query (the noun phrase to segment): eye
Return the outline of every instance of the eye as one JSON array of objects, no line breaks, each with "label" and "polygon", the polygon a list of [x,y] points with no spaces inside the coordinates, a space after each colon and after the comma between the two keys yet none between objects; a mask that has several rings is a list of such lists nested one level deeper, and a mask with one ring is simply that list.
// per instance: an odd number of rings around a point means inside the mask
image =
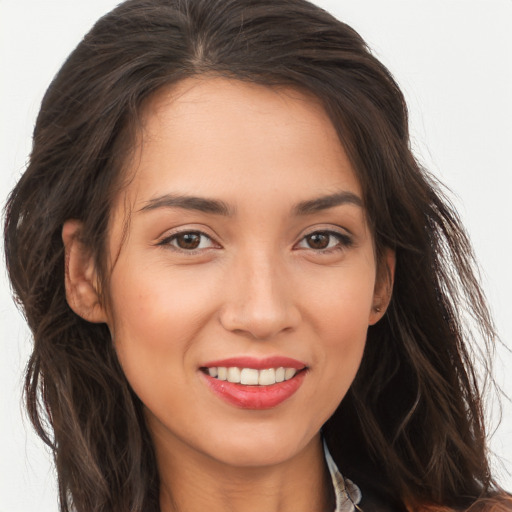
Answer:
[{"label": "eye", "polygon": [[352,245],[352,239],[347,235],[333,231],[325,231],[315,231],[305,236],[299,243],[297,247],[304,249],[311,249],[317,251],[322,251],[329,252],[333,250],[342,249]]},{"label": "eye", "polygon": [[199,231],[185,231],[183,232],[175,233],[159,242],[158,245],[167,246],[183,251],[193,251],[215,247],[215,244],[209,236]]}]

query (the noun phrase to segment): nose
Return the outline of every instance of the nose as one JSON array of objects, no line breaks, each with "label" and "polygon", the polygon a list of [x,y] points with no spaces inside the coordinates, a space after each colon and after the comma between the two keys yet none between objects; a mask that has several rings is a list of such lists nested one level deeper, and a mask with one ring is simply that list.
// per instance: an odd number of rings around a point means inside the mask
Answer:
[{"label": "nose", "polygon": [[220,312],[220,321],[224,328],[230,331],[260,340],[270,339],[283,332],[296,330],[301,318],[293,292],[289,275],[276,260],[265,255],[253,255],[248,258],[241,258],[227,277],[224,290],[226,299]]}]

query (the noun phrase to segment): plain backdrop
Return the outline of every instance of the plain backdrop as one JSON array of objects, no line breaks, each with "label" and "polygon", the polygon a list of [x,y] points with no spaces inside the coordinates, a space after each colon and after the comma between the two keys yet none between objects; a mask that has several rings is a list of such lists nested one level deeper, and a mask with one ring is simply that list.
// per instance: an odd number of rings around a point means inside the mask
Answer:
[{"label": "plain backdrop", "polygon": [[[512,0],[317,0],[319,4],[359,31],[377,55],[390,69],[406,94],[410,110],[412,142],[417,157],[448,185],[472,238],[482,269],[482,279],[505,347],[498,347],[496,370],[498,383],[512,395],[512,272],[510,263],[512,250],[511,208],[512,172]],[[0,0],[0,199],[2,203],[25,167],[30,149],[30,137],[43,93],[63,61],[96,19],[116,5],[117,0]],[[0,512],[57,512],[55,477],[48,454],[23,415],[20,397],[23,370],[30,350],[30,336],[19,313],[12,302],[2,262],[0,280],[0,315],[1,337],[0,375],[1,408],[0,421]],[[495,468],[503,486],[512,491],[512,406],[504,398],[501,423],[492,438]],[[490,431],[498,424],[498,408],[494,401],[489,411]]]}]

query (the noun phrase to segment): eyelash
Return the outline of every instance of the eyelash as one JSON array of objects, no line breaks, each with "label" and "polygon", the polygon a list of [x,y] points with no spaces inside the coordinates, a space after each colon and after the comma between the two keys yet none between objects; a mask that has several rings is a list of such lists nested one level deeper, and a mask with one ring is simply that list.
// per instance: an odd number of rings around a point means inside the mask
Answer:
[{"label": "eyelash", "polygon": [[174,233],[158,242],[157,246],[166,246],[170,247],[174,250],[185,253],[190,254],[194,254],[212,247],[204,248],[200,248],[186,249],[173,245],[173,242],[178,241],[179,237],[183,237],[187,235],[194,235],[202,237],[200,238],[205,238],[211,241],[213,246],[215,243],[211,237],[205,233],[197,230],[187,230],[175,233]]},{"label": "eyelash", "polygon": [[[194,230],[187,230],[172,234],[159,241],[156,245],[169,247],[173,250],[186,254],[193,255],[209,249],[213,248],[216,244],[211,237],[202,231]],[[327,248],[321,249],[317,249],[310,247],[304,247],[305,249],[310,250],[318,254],[330,254],[336,252],[345,250],[353,245],[353,240],[351,236],[332,230],[316,230],[303,236],[297,245],[303,243],[307,243],[307,239],[315,235],[323,235],[329,237],[329,242]],[[188,235],[193,235],[208,239],[213,246],[207,247],[199,247],[187,249],[173,245],[179,238]],[[332,247],[328,247],[331,243],[333,237],[338,243]],[[199,245],[202,243],[200,239]]]},{"label": "eyelash", "polygon": [[[334,252],[341,251],[351,247],[354,243],[352,238],[348,235],[336,231],[330,230],[316,230],[306,235],[300,240],[299,244],[303,242],[308,243],[305,241],[315,235],[322,235],[327,236],[331,239],[335,238],[338,242],[335,246],[317,250],[311,247],[307,247],[306,249],[310,249],[320,254],[330,254]],[[329,240],[328,247],[332,241]]]}]

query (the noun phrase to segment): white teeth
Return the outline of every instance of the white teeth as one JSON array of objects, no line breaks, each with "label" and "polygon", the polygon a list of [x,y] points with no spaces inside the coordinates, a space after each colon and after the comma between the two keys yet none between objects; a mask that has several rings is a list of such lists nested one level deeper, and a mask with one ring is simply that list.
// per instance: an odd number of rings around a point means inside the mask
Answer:
[{"label": "white teeth", "polygon": [[264,369],[259,372],[259,375],[258,384],[263,386],[268,385],[274,384],[276,382],[275,375],[275,370],[273,369]]},{"label": "white teeth", "polygon": [[289,380],[290,379],[296,374],[297,370],[293,368],[286,368],[285,371],[285,380]]},{"label": "white teeth", "polygon": [[229,367],[227,370],[227,380],[232,383],[240,383],[240,379],[241,373],[240,369],[236,367]]},{"label": "white teeth", "polygon": [[257,385],[258,383],[259,378],[258,373],[259,373],[257,369],[255,369],[245,368],[241,370],[241,375],[240,382],[241,384],[250,385]]},{"label": "white teeth", "polygon": [[226,380],[232,383],[239,383],[243,385],[253,385],[268,386],[288,380],[294,377],[298,370],[294,368],[286,368],[282,367],[276,368],[271,368],[259,370],[251,368],[225,367],[209,367],[207,370],[209,376],[222,380]]}]

